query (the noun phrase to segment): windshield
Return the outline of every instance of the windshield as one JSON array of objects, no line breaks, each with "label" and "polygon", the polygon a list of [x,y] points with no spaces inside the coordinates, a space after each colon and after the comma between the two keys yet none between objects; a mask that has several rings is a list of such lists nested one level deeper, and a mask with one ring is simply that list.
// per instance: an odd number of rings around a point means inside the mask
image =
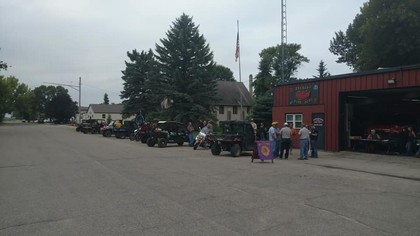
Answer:
[{"label": "windshield", "polygon": [[241,124],[232,124],[226,123],[222,125],[223,133],[228,134],[232,134],[243,133],[244,131],[244,126]]}]

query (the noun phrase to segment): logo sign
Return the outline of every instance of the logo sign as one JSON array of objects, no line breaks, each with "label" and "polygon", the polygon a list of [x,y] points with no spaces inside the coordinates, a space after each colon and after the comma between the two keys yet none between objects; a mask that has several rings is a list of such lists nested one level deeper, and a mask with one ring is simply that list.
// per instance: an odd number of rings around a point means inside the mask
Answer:
[{"label": "logo sign", "polygon": [[313,122],[312,122],[314,126],[320,126],[320,127],[324,126],[324,119],[319,117],[315,117],[317,118],[313,118]]},{"label": "logo sign", "polygon": [[298,85],[291,87],[289,94],[289,105],[307,105],[318,104],[319,102],[319,86],[318,84],[315,84],[311,85]]}]

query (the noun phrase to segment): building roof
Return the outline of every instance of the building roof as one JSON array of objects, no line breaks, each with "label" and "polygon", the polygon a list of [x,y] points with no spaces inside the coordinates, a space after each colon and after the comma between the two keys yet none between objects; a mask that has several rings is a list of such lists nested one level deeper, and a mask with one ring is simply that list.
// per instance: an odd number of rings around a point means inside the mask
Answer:
[{"label": "building roof", "polygon": [[281,83],[280,83],[274,86],[277,87],[289,85],[306,83],[322,81],[329,80],[342,79],[354,77],[366,76],[374,74],[383,73],[396,72],[410,70],[415,70],[420,68],[420,64],[416,64],[418,65],[413,65],[397,67],[383,68],[379,68],[376,70],[372,70],[360,72],[349,73],[337,75],[335,75],[320,79],[311,78],[305,79],[301,79],[289,82]]},{"label": "building roof", "polygon": [[217,84],[217,96],[220,100],[217,103],[217,105],[232,106],[252,106],[254,102],[252,97],[250,93],[242,82],[230,81],[218,81]]},{"label": "building roof", "polygon": [[90,104],[89,107],[91,107],[95,114],[96,113],[110,113],[121,114],[123,110],[123,105],[121,104],[108,104],[110,105],[104,104]]}]

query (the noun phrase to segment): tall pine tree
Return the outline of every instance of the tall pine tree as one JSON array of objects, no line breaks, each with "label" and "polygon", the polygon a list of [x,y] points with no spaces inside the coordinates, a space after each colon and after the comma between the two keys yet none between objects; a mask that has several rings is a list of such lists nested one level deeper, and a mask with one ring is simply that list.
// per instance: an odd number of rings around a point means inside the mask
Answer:
[{"label": "tall pine tree", "polygon": [[198,28],[193,22],[191,17],[185,14],[177,18],[170,29],[165,35],[168,37],[160,40],[161,45],[156,44],[156,57],[159,64],[161,84],[161,94],[171,102],[171,106],[162,111],[163,118],[185,122],[199,118],[208,119],[215,119],[214,112],[214,103],[216,98],[217,84],[214,74],[214,67],[213,54],[203,35],[200,35]]},{"label": "tall pine tree", "polygon": [[120,96],[123,100],[124,109],[123,112],[126,115],[133,115],[141,113],[145,115],[151,112],[157,112],[159,108],[159,104],[163,97],[159,95],[161,94],[160,89],[161,84],[158,80],[158,73],[157,64],[152,50],[139,52],[136,49],[131,52],[127,52],[130,62],[125,61],[126,69],[122,71],[123,75],[122,78],[124,81],[123,86],[124,88]]}]

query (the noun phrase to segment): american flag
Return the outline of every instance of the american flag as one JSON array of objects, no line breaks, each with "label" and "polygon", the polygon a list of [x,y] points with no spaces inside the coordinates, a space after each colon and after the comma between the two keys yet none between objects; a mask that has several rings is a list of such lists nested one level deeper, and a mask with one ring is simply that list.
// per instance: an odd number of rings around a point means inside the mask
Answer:
[{"label": "american flag", "polygon": [[235,61],[236,63],[240,55],[240,51],[239,36],[239,30],[237,33],[236,47],[235,56]]}]

